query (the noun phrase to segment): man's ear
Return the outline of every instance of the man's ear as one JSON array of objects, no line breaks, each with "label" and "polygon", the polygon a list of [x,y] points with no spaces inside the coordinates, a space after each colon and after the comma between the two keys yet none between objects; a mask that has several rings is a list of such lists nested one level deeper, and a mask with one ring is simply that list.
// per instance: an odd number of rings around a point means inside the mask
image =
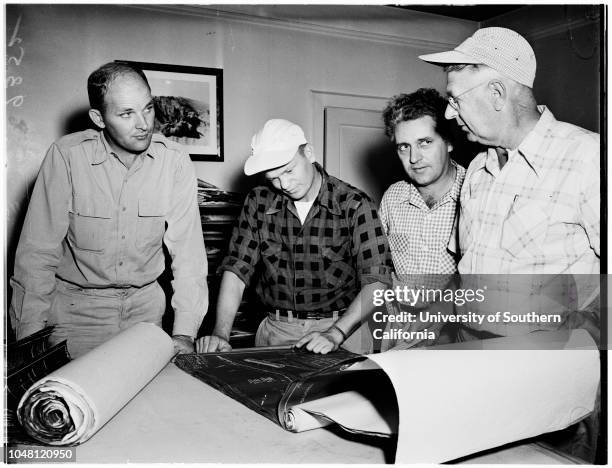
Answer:
[{"label": "man's ear", "polygon": [[91,108],[88,113],[90,118],[97,127],[101,129],[105,128],[105,125],[104,120],[100,111],[96,109]]},{"label": "man's ear", "polygon": [[492,80],[489,84],[489,89],[492,91],[494,99],[494,106],[495,110],[500,111],[504,106],[508,97],[508,90],[505,84],[500,80]]},{"label": "man's ear", "polygon": [[311,144],[307,143],[304,147],[303,149],[303,153],[306,157],[308,161],[312,163],[315,162],[315,157],[313,149]]}]

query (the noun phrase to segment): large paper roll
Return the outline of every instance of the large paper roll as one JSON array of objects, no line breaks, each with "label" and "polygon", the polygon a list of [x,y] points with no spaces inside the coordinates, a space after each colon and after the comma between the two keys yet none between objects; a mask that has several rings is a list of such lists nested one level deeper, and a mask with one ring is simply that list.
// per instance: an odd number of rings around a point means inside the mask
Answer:
[{"label": "large paper roll", "polygon": [[147,383],[153,379],[173,357],[174,351],[172,340],[161,328],[149,323],[140,323],[124,331],[107,342],[45,377],[31,386],[21,399],[17,411],[19,421],[30,436],[43,443],[53,445],[77,445],[89,439],[142,389]]}]

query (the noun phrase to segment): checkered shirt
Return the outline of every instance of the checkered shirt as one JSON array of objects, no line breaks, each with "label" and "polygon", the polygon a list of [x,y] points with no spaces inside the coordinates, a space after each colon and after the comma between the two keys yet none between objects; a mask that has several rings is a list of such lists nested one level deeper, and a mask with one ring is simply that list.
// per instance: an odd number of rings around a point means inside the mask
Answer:
[{"label": "checkered shirt", "polygon": [[538,106],[541,116],[535,127],[525,138],[516,151],[511,153],[505,166],[500,170],[495,150],[491,149],[478,155],[469,166],[460,199],[459,239],[462,256],[458,268],[460,273],[482,273],[571,274],[599,272],[600,235],[600,148],[599,135],[570,124],[557,121],[545,106]]},{"label": "checkered shirt", "polygon": [[456,220],[457,205],[461,188],[466,172],[464,168],[451,160],[451,164],[457,168],[453,187],[430,209],[415,186],[407,181],[400,181],[390,186],[385,193],[381,202],[379,213],[384,230],[387,236],[396,273],[400,275],[445,274],[452,274],[457,271]]},{"label": "checkered shirt", "polygon": [[316,311],[325,313],[346,308],[353,300],[363,285],[378,281],[385,281],[391,272],[392,264],[387,242],[374,204],[365,193],[326,173],[316,162],[315,166],[322,176],[321,189],[303,224],[300,221],[293,202],[287,197],[266,186],[256,187],[247,196],[240,216],[231,238],[228,255],[219,267],[219,271],[232,271],[245,283],[249,284],[257,268],[262,267],[255,289],[263,304],[270,307],[300,311]]}]

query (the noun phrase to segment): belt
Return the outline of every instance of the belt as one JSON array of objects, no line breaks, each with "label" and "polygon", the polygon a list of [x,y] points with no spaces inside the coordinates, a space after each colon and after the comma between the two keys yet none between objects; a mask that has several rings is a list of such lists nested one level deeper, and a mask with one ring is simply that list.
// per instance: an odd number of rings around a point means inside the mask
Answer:
[{"label": "belt", "polygon": [[275,309],[267,313],[268,317],[273,320],[287,321],[291,321],[294,319],[307,320],[311,320],[332,319],[336,320],[343,315],[346,309],[338,310],[327,312],[301,311],[295,311],[284,309]]}]

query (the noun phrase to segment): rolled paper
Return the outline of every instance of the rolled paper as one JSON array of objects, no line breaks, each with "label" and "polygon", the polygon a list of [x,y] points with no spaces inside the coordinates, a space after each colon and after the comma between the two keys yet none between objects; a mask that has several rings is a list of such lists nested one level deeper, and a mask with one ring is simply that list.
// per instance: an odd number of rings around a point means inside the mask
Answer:
[{"label": "rolled paper", "polygon": [[174,355],[172,339],[160,328],[150,323],[139,323],[126,330],[84,355],[72,361],[33,384],[20,400],[17,411],[18,420],[30,436],[45,444],[62,446],[80,444],[89,439],[116,414],[161,371]]}]

